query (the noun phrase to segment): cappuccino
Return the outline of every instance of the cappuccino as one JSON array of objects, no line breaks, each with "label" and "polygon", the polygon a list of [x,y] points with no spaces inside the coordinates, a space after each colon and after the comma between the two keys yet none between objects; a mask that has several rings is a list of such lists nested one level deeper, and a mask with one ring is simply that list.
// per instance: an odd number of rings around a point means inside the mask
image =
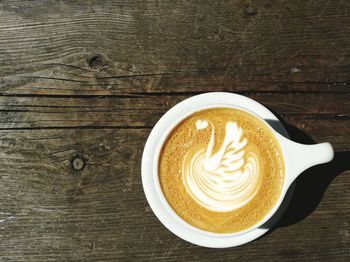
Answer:
[{"label": "cappuccino", "polygon": [[158,167],[158,175],[162,191],[168,203],[179,216],[188,223],[202,230],[218,233],[232,233],[244,230],[260,222],[272,208],[280,196],[284,180],[284,161],[280,147],[274,135],[264,122],[244,111],[237,109],[218,107],[195,112],[179,123],[170,133],[164,143],[159,156]]}]

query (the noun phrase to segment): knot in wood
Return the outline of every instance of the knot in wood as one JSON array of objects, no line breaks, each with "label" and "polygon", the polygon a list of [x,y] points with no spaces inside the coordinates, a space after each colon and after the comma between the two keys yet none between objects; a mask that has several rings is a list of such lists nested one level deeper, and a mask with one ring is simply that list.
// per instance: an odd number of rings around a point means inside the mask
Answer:
[{"label": "knot in wood", "polygon": [[95,55],[93,56],[89,59],[88,60],[89,67],[93,69],[97,69],[102,68],[105,64],[103,57],[100,55]]}]

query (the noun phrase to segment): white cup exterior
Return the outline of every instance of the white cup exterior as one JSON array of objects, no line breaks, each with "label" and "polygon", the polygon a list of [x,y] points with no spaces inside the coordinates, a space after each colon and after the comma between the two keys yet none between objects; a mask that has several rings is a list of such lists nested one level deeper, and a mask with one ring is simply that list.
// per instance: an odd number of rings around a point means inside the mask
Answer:
[{"label": "white cup exterior", "polygon": [[[328,143],[324,143],[313,145],[305,145],[294,142],[286,138],[274,130],[262,116],[262,111],[267,110],[270,115],[272,113],[260,103],[258,107],[253,109],[245,107],[244,101],[251,102],[249,98],[235,94],[220,92],[213,92],[195,96],[185,100],[176,105],[165,114],[158,122],[152,131],[146,143],[142,158],[142,181],[144,190],[148,201],[153,211],[161,222],[171,231],[180,237],[188,241],[193,243],[191,236],[199,235],[199,240],[194,243],[209,247],[228,247],[231,245],[225,243],[225,238],[230,238],[243,235],[259,227],[268,221],[278,209],[282,202],[286,194],[288,189],[297,176],[309,167],[319,164],[328,162],[332,160],[334,155],[332,146]],[[158,158],[163,144],[172,129],[183,119],[197,111],[219,107],[226,107],[239,109],[251,114],[260,120],[271,130],[279,144],[282,152],[285,166],[285,177],[284,182],[280,196],[274,206],[264,218],[250,228],[234,233],[215,233],[206,231],[195,227],[191,225],[178,216],[170,206],[163,195],[158,178]],[[150,183],[152,183],[157,195],[149,191]],[[235,96],[235,103],[230,102],[230,96]],[[255,105],[259,104],[254,100]],[[242,101],[241,105],[238,101]]]}]

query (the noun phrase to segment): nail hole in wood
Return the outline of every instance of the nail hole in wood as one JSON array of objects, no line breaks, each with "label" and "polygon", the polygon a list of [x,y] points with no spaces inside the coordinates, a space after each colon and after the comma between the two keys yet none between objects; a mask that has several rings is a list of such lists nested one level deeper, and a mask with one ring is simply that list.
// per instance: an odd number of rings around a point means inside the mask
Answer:
[{"label": "nail hole in wood", "polygon": [[80,171],[84,169],[86,165],[86,161],[81,157],[80,156],[76,156],[72,159],[71,163],[73,170],[78,171]]},{"label": "nail hole in wood", "polygon": [[257,12],[252,6],[248,6],[245,10],[245,14],[249,16],[254,16],[258,13]]}]

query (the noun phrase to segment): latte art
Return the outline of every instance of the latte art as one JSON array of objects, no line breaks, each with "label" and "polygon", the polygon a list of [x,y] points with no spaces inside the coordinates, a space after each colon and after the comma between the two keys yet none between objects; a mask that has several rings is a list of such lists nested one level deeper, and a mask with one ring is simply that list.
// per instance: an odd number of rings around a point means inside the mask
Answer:
[{"label": "latte art", "polygon": [[159,154],[158,173],[161,189],[171,208],[186,222],[196,227],[210,232],[225,233],[237,232],[246,229],[260,221],[271,209],[277,201],[283,186],[284,176],[284,162],[279,145],[273,134],[265,124],[254,116],[239,109],[227,108],[211,108],[195,112],[184,119],[176,125],[168,135]]},{"label": "latte art", "polygon": [[207,147],[196,151],[189,149],[184,158],[182,171],[184,184],[186,189],[196,202],[209,210],[217,212],[228,212],[240,208],[249,202],[258,192],[260,180],[259,173],[259,162],[255,152],[247,152],[245,149],[249,141],[244,137],[242,128],[238,127],[237,123],[230,121],[226,123],[225,136],[222,144],[219,150],[213,154],[213,149],[215,141],[215,129],[213,125],[204,120],[197,120],[196,124],[197,130],[207,128],[211,128],[211,133],[210,140]]}]

